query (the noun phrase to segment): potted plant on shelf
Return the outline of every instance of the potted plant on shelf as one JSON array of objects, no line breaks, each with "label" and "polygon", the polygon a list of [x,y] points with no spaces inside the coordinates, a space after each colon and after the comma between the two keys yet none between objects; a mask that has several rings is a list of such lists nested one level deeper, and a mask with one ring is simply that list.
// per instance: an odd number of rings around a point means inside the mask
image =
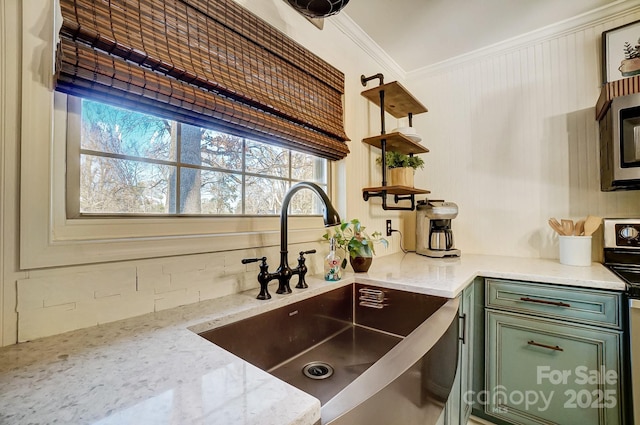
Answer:
[{"label": "potted plant on shelf", "polygon": [[[381,237],[382,233],[375,231],[369,235],[365,230],[365,228],[357,218],[350,221],[344,221],[338,226],[334,227],[333,234],[330,230],[322,236],[327,241],[334,237],[338,248],[349,254],[349,260],[351,265],[355,272],[367,272],[372,262],[372,257],[375,253],[375,244],[380,243],[386,248],[388,245],[388,241]],[[344,258],[341,265],[342,269],[346,268],[346,258]]]},{"label": "potted plant on shelf", "polygon": [[[394,151],[387,151],[385,156],[386,158],[386,165],[388,169],[389,185],[394,186],[399,186],[414,187],[414,176],[415,170],[419,168],[424,169],[424,161],[419,156],[412,156]],[[382,158],[378,156],[377,163],[382,166]]]}]

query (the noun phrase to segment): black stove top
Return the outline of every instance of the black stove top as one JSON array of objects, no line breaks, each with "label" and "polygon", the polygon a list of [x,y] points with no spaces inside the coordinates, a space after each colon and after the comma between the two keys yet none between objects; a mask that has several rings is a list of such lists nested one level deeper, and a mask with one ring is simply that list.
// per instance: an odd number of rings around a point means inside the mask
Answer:
[{"label": "black stove top", "polygon": [[626,283],[627,289],[627,295],[631,298],[640,298],[640,267],[628,267],[617,265],[610,265],[604,264]]},{"label": "black stove top", "polygon": [[629,268],[621,266],[608,266],[612,271],[628,284],[633,285],[640,286],[640,269],[636,268]]},{"label": "black stove top", "polygon": [[604,265],[611,270],[626,283],[628,296],[632,298],[640,298],[640,219],[604,219],[604,237],[605,241],[604,256]]}]

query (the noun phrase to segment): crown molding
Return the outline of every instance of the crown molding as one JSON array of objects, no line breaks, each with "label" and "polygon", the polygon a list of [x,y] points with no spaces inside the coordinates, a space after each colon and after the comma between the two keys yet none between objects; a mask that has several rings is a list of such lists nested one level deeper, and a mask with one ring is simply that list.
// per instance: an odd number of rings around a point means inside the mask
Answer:
[{"label": "crown molding", "polygon": [[500,42],[430,65],[410,71],[405,73],[407,79],[423,78],[449,68],[459,66],[467,62],[475,61],[482,58],[499,54],[503,54],[559,37],[630,15],[640,11],[640,0],[619,0],[612,3],[582,14]]},{"label": "crown molding", "polygon": [[585,13],[497,43],[420,68],[409,71],[405,70],[345,13],[341,13],[331,17],[328,21],[348,37],[359,47],[382,67],[402,80],[419,78],[440,72],[445,69],[500,53],[516,50],[551,39],[555,38],[616,19],[624,17],[640,11],[640,0],[619,0]]},{"label": "crown molding", "polygon": [[389,73],[394,74],[397,78],[402,80],[406,79],[407,72],[390,56],[366,33],[345,13],[340,13],[327,20],[348,37],[359,47]]}]

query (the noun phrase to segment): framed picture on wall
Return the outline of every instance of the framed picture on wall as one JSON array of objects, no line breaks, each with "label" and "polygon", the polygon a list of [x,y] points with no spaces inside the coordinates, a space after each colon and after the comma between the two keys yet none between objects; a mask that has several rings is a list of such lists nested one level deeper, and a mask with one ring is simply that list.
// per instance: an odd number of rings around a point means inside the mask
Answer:
[{"label": "framed picture on wall", "polygon": [[602,68],[603,84],[640,74],[640,20],[609,30],[602,33]]}]

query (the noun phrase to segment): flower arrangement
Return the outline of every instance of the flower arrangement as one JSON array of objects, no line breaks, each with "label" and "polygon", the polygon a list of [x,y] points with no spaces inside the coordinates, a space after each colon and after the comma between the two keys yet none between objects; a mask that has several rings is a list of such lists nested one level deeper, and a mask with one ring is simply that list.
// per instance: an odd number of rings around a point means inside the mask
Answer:
[{"label": "flower arrangement", "polygon": [[[374,245],[378,243],[382,244],[386,248],[388,245],[388,241],[380,236],[382,236],[381,232],[376,231],[370,234],[365,231],[365,228],[357,218],[350,221],[343,221],[340,225],[335,227],[332,234],[331,230],[324,234],[323,238],[328,241],[333,237],[336,242],[336,246],[348,253],[350,258],[361,257],[372,257],[375,253],[375,249]],[[346,269],[347,260],[348,259],[344,258],[341,267]]]}]

